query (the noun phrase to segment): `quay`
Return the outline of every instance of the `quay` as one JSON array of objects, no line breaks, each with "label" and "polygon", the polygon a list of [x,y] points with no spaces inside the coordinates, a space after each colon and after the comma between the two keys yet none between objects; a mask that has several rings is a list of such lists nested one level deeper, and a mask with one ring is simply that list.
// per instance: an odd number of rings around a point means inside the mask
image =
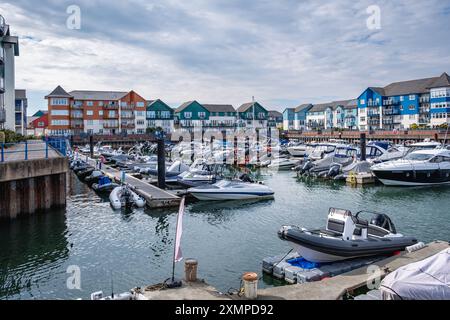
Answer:
[{"label": "quay", "polygon": [[20,216],[33,214],[40,211],[44,211],[59,207],[64,207],[66,203],[67,174],[69,169],[66,156],[53,148],[48,142],[35,141],[15,144],[7,148],[2,144],[0,167],[0,219],[14,219]]},{"label": "quay", "polygon": [[[342,300],[347,293],[352,294],[355,290],[363,288],[379,277],[383,278],[389,274],[404,266],[426,259],[448,248],[450,243],[442,241],[434,241],[421,249],[410,253],[404,252],[396,256],[391,257],[373,263],[381,271],[377,274],[368,274],[368,267],[363,267],[344,274],[314,282],[308,282],[300,284],[269,288],[258,290],[258,295],[257,300]],[[170,289],[150,291],[140,290],[142,299],[155,300],[247,300],[237,295],[233,295],[225,294],[212,287],[205,282],[197,280],[195,283],[183,282],[183,287],[176,289]]]},{"label": "quay", "polygon": [[[138,179],[126,173],[126,184],[130,186],[130,188],[145,199],[148,207],[153,208],[162,208],[175,207],[179,206],[181,199],[177,196],[165,190],[163,190],[155,186]],[[100,172],[101,171],[115,181],[120,182],[122,178],[122,172],[111,167],[107,165],[102,164]],[[97,164],[97,160],[78,154],[78,159],[87,159],[89,164],[95,167]]]}]

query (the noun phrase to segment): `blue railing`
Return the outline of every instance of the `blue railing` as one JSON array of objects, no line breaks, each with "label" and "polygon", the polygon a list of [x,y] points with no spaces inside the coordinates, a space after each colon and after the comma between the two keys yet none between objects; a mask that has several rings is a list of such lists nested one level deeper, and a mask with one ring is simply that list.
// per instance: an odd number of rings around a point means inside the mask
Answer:
[{"label": "blue railing", "polygon": [[65,139],[57,138],[44,138],[43,141],[28,141],[16,143],[0,143],[0,162],[11,161],[17,161],[35,159],[49,158],[49,153],[53,150],[58,152],[62,156],[67,156],[67,143]]}]

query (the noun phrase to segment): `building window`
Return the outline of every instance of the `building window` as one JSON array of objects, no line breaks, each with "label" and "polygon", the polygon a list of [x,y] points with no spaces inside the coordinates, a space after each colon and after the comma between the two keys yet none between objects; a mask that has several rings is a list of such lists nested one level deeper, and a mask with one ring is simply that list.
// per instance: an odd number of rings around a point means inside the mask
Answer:
[{"label": "building window", "polygon": [[108,114],[109,117],[115,117],[116,116],[116,112],[114,111],[109,111]]},{"label": "building window", "polygon": [[136,111],[136,116],[140,117],[144,117],[145,116],[145,112],[143,111]]},{"label": "building window", "polygon": [[105,106],[104,105],[104,103],[105,102],[102,101],[98,102],[98,105],[101,107]]},{"label": "building window", "polygon": [[186,119],[191,119],[192,117],[192,112],[186,112],[185,111],[184,116]]},{"label": "building window", "polygon": [[94,123],[94,121],[92,120],[87,120],[87,125],[91,125],[91,127]]},{"label": "building window", "polygon": [[199,118],[206,118],[206,113],[204,112],[199,112],[198,114]]},{"label": "building window", "polygon": [[127,102],[121,102],[121,107],[127,107]]},{"label": "building window", "polygon": [[56,116],[69,116],[69,110],[51,110],[51,115]]},{"label": "building window", "polygon": [[100,110],[99,112],[99,116],[103,116],[104,114],[103,110]]},{"label": "building window", "polygon": [[365,117],[361,117],[360,120],[361,122],[365,122],[366,120],[366,118]]},{"label": "building window", "polygon": [[414,105],[410,105],[409,108],[409,110],[412,110],[410,111],[415,110],[415,106]]},{"label": "building window", "polygon": [[93,116],[94,112],[92,110],[88,110],[86,113],[87,116]]},{"label": "building window", "polygon": [[400,101],[403,102],[404,101],[404,97],[402,96],[400,96]]},{"label": "building window", "polygon": [[45,123],[43,122],[38,122],[38,127],[44,127],[45,125]]},{"label": "building window", "polygon": [[51,105],[56,106],[67,106],[68,104],[68,99],[64,98],[52,98],[51,101]]},{"label": "building window", "polygon": [[137,125],[145,125],[145,121],[143,120],[138,120],[137,123]]},{"label": "building window", "polygon": [[145,103],[143,102],[137,102],[136,105],[138,107],[145,107]]},{"label": "building window", "polygon": [[170,111],[162,111],[161,114],[161,118],[165,119],[169,119],[171,116],[171,115]]},{"label": "building window", "polygon": [[88,107],[93,107],[94,106],[94,102],[92,101],[87,101],[86,103]]},{"label": "building window", "polygon": [[68,126],[69,124],[69,120],[52,120],[52,122],[51,122],[53,126]]},{"label": "building window", "polygon": [[410,101],[412,101],[416,99],[416,96],[414,95],[410,95],[409,98]]},{"label": "building window", "polygon": [[153,119],[156,118],[156,112],[154,111],[148,111],[147,114],[147,118]]},{"label": "building window", "polygon": [[365,99],[361,99],[360,102],[361,105],[364,105],[365,103]]},{"label": "building window", "polygon": [[409,119],[411,120],[415,120],[416,116],[414,115],[409,115]]}]

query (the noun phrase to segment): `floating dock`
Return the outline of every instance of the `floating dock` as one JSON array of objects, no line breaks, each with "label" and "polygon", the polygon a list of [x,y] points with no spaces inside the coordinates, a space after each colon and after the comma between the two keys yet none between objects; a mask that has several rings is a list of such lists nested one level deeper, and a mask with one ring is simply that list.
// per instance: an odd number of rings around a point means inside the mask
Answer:
[{"label": "floating dock", "polygon": [[[126,173],[125,178],[125,183],[135,192],[141,196],[145,199],[148,207],[153,208],[157,208],[178,207],[181,201],[181,198],[165,190],[163,190],[155,186],[138,179]],[[101,171],[115,181],[120,182],[122,178],[122,171],[117,170],[107,165],[102,164],[100,172]],[[79,154],[79,160],[87,160],[88,163],[94,167],[98,164],[96,160]]]},{"label": "floating dock", "polygon": [[[375,260],[369,265],[378,266],[380,273],[376,275],[368,273],[367,260],[361,259],[361,265],[358,269],[350,270],[354,264],[347,265],[343,262],[341,267],[334,266],[335,270],[320,270],[324,273],[328,272],[329,276],[316,281],[306,281],[310,275],[310,280],[324,276],[317,272],[312,272],[316,275],[302,273],[301,277],[296,279],[297,284],[258,290],[258,300],[341,300],[347,293],[351,294],[356,290],[366,287],[368,283],[374,281],[379,277],[383,278],[388,274],[403,266],[423,260],[448,248],[450,243],[441,241],[435,241],[412,253],[403,252],[398,255],[387,258],[370,258]],[[194,283],[183,282],[183,287],[178,289],[170,289],[147,292],[141,292],[143,299],[154,300],[235,300],[245,300],[238,296],[225,294],[212,287],[202,280]],[[275,265],[279,260],[284,260],[282,255],[277,261],[275,257],[265,260],[263,267],[265,271],[274,273],[279,272]],[[381,300],[381,291],[373,290],[366,294],[356,297],[355,300]],[[334,272],[340,273],[343,269],[347,272],[333,276]],[[287,271],[288,277],[296,272]],[[288,266],[284,267],[284,276],[286,279],[286,271]],[[289,255],[286,259],[295,257],[295,255]]]}]

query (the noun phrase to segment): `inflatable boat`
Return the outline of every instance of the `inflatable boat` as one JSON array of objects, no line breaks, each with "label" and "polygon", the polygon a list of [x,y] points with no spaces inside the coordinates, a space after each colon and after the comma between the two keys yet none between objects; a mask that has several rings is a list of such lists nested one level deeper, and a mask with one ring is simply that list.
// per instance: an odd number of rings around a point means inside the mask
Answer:
[{"label": "inflatable boat", "polygon": [[350,211],[341,209],[331,208],[328,217],[328,221],[326,229],[310,230],[293,226],[286,226],[282,227],[278,234],[281,239],[287,241],[299,255],[309,261],[319,263],[326,263],[367,256],[384,255],[389,255],[399,251],[404,251],[406,247],[416,244],[417,240],[412,237],[407,237],[397,233],[394,225],[391,220],[387,215],[378,213],[372,213],[372,218],[370,222],[359,217],[366,212],[362,211],[354,215]]},{"label": "inflatable boat", "polygon": [[99,177],[98,183],[94,183],[92,186],[93,190],[99,193],[109,193],[113,191],[114,189],[118,187],[118,184],[112,182],[108,177],[104,176],[100,178]]},{"label": "inflatable boat", "polygon": [[135,206],[139,208],[143,208],[146,204],[145,200],[134,192],[127,186],[116,187],[111,193],[110,196],[110,201],[113,208],[117,210],[123,207],[130,207]]}]

